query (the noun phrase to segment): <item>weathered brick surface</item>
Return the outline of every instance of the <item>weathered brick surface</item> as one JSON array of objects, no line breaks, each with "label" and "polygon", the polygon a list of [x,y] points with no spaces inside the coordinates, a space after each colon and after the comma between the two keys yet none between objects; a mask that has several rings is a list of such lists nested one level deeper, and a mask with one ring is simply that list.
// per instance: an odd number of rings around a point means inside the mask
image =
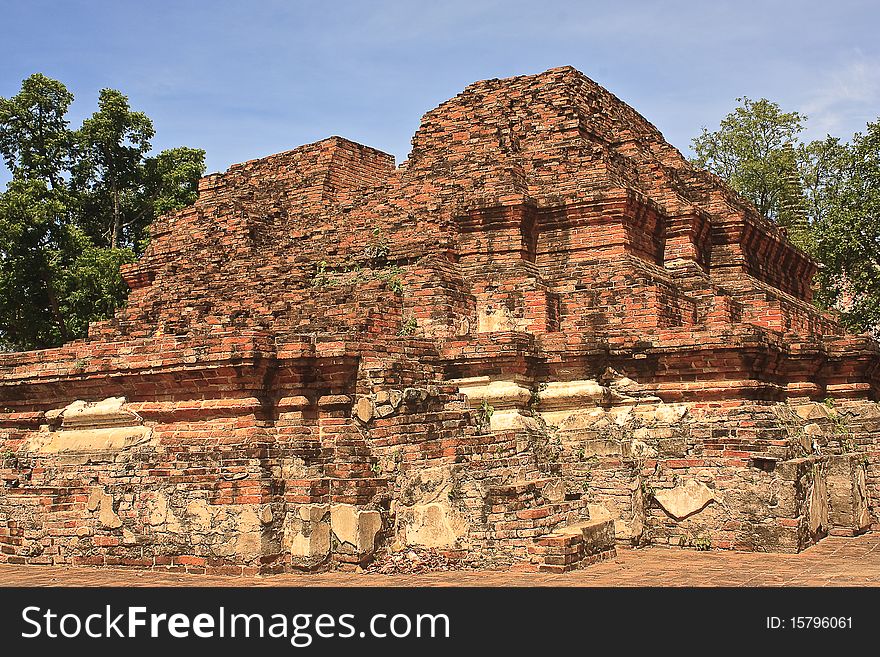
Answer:
[{"label": "weathered brick surface", "polygon": [[878,523],[880,475],[877,345],[867,337],[850,335],[809,303],[815,264],[717,178],[694,169],[643,117],[571,67],[537,75],[477,83],[424,116],[408,160],[396,169],[391,156],[336,136],[203,178],[196,205],[155,221],[148,252],[122,273],[132,291],[126,308],[109,321],[91,325],[89,338],[51,350],[5,355],[0,369],[0,562],[122,565],[199,573],[248,573],[363,565],[378,550],[416,544],[481,560],[566,569],[608,556],[612,547],[563,533],[588,521],[609,520],[619,541],[795,552],[830,533],[856,534]]}]

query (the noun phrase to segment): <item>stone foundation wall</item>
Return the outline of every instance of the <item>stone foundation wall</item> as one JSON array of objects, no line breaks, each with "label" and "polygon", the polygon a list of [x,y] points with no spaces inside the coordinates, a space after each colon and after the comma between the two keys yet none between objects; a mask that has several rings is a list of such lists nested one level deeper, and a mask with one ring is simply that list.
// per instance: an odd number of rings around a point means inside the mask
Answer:
[{"label": "stone foundation wall", "polygon": [[[829,533],[854,535],[878,524],[876,430],[880,409],[874,401],[665,403],[611,370],[598,380],[538,383],[477,377],[445,381],[429,363],[430,345],[413,339],[404,347],[378,343],[349,351],[341,345],[315,345],[308,358],[278,360],[278,355],[234,369],[215,362],[211,368],[139,375],[127,388],[133,395],[47,408],[45,404],[21,403],[1,416],[0,560],[15,563],[107,564],[178,569],[194,572],[243,573],[364,565],[380,550],[418,545],[490,563],[515,563],[545,552],[536,541],[590,521],[608,523],[617,542],[789,552],[800,551]],[[164,394],[155,394],[151,377],[164,381]],[[151,401],[138,401],[139,388],[148,385]]]},{"label": "stone foundation wall", "polygon": [[[857,439],[859,425],[877,416],[878,404],[866,402],[835,406],[819,402],[798,403],[670,404],[647,402],[628,407],[571,411],[554,429],[562,442],[568,488],[583,488],[593,517],[611,517],[617,521],[617,539],[646,543],[789,552],[800,551],[829,533],[853,535],[877,525],[877,501],[868,491],[877,453]],[[558,419],[558,411],[544,414]]]}]

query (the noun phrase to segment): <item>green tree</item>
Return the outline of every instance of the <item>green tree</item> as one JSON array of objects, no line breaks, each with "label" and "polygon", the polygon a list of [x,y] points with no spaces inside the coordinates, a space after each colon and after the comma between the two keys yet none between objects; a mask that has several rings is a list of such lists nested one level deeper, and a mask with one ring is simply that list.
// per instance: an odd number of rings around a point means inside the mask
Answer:
[{"label": "green tree", "polygon": [[194,203],[198,195],[198,182],[204,171],[205,150],[179,147],[162,151],[156,157],[147,159],[146,170],[149,207],[157,216],[171,212]]},{"label": "green tree", "polygon": [[132,220],[125,217],[135,211],[132,207],[142,178],[145,158],[151,147],[150,140],[155,134],[152,122],[144,113],[131,111],[126,96],[112,89],[103,89],[100,93],[97,112],[84,121],[76,136],[80,149],[80,160],[76,168],[76,183],[83,194],[90,196],[91,206],[108,203],[107,213],[98,213],[97,217],[108,216],[110,221],[103,231],[94,226],[88,226],[93,237],[106,240],[107,246],[114,249],[125,243],[132,244],[132,240],[126,240],[124,233],[131,226]]},{"label": "green tree", "polygon": [[86,336],[89,323],[109,318],[124,303],[128,290],[119,272],[120,265],[135,261],[137,257],[134,251],[128,248],[113,249],[95,246],[90,237],[75,225],[67,225],[65,233],[65,253],[73,254],[60,269],[57,278],[57,287],[60,299],[60,310],[65,322],[68,335],[78,337]]},{"label": "green tree", "polygon": [[56,344],[67,340],[70,336],[61,306],[59,284],[60,270],[64,267],[67,254],[64,231],[67,206],[59,192],[50,190],[42,180],[13,179],[0,197],[0,341],[6,347],[38,346]]},{"label": "green tree", "polygon": [[752,202],[761,215],[786,228],[794,240],[802,244],[806,232],[803,196],[801,186],[797,149],[798,135],[803,129],[804,116],[796,112],[783,112],[777,103],[762,99],[756,101],[743,97],[736,100],[741,104],[723,119],[718,130],[712,132],[703,127],[702,134],[691,141],[696,156],[694,164],[712,172],[728,182],[733,189]]},{"label": "green tree", "polygon": [[718,130],[711,132],[705,129],[692,143],[697,156],[694,163],[716,173],[755,205],[764,216],[786,227],[791,238],[819,262],[816,301],[821,307],[837,311],[845,325],[853,331],[880,333],[880,121],[868,124],[865,133],[857,133],[849,143],[833,136],[807,143],[799,143],[798,138],[806,117],[796,112],[782,112],[777,104],[764,99],[757,101],[739,98],[740,105],[723,120]]},{"label": "green tree", "polygon": [[109,318],[124,301],[128,291],[118,272],[120,264],[133,261],[146,245],[149,224],[158,216],[191,204],[196,199],[198,180],[204,172],[204,151],[182,147],[148,155],[154,126],[144,113],[131,111],[126,96],[108,88],[101,92],[97,110],[76,132],[69,129],[66,114],[74,97],[61,82],[36,74],[23,81],[21,91],[10,99],[0,98],[0,153],[14,177],[0,197],[0,349],[27,349],[54,346],[86,335],[89,322]]},{"label": "green tree", "polygon": [[53,188],[58,188],[63,180],[63,173],[70,165],[72,158],[72,135],[65,117],[69,107],[73,100],[73,96],[62,83],[40,74],[35,74],[23,81],[20,93],[9,99],[0,98],[0,150],[8,168],[16,178],[33,178],[47,180]]},{"label": "green tree", "polygon": [[813,233],[814,253],[820,264],[818,301],[827,307],[839,310],[845,323],[853,330],[877,333],[880,326],[880,121],[868,123],[866,133],[857,133],[849,144],[841,144],[838,139],[828,138],[821,142],[814,142],[807,147],[812,154],[812,167],[806,170],[815,176]]},{"label": "green tree", "polygon": [[148,226],[156,217],[189,205],[196,200],[198,180],[204,172],[205,151],[183,147],[165,150],[154,156],[147,156],[154,131],[152,122],[144,113],[131,111],[127,98],[117,91],[106,89],[101,92],[98,111],[85,121],[75,137],[79,146],[79,157],[73,173],[73,183],[80,205],[80,224],[98,244],[104,244],[110,248],[124,247],[142,251],[148,239]]},{"label": "green tree", "polygon": [[840,139],[829,135],[825,139],[797,145],[797,153],[804,212],[808,229],[805,241],[806,250],[816,257],[816,226],[827,218],[831,209],[830,205],[840,190],[842,176],[848,165],[850,154],[847,144],[842,143]]},{"label": "green tree", "polygon": [[142,252],[149,240],[148,227],[157,217],[193,204],[198,196],[198,182],[205,169],[205,150],[185,147],[179,147],[161,151],[157,156],[146,158],[142,170],[142,183],[136,199],[136,207],[129,222],[133,245],[138,252]]}]

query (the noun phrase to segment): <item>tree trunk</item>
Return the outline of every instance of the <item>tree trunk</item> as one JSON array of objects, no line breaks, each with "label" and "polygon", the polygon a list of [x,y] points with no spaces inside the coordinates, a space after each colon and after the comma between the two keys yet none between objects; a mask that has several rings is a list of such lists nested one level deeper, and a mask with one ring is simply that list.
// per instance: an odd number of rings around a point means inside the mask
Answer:
[{"label": "tree trunk", "polygon": [[113,249],[117,249],[119,244],[121,223],[119,211],[119,204],[118,193],[115,179],[111,179],[111,189],[113,201],[113,223],[110,248]]}]

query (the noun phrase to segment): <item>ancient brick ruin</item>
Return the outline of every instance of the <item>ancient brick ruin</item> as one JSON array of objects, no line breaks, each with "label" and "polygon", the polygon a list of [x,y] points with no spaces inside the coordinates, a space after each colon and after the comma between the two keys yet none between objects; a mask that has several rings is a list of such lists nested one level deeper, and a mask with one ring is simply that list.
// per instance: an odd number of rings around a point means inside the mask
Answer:
[{"label": "ancient brick ruin", "polygon": [[851,335],[810,303],[814,263],[716,177],[695,169],[637,112],[571,67],[537,75],[479,82],[424,116],[408,160],[396,168],[391,156],[336,136],[204,177],[196,205],[156,221],[146,255],[122,272],[131,290],[127,307],[112,320],[91,326],[89,338],[50,350],[4,355],[0,367],[0,562],[102,564],[234,574],[364,564],[382,551],[417,545],[484,563],[563,571],[609,555],[620,543],[795,552],[831,533],[856,534],[877,525],[880,511],[880,427],[878,346],[868,338]]}]

